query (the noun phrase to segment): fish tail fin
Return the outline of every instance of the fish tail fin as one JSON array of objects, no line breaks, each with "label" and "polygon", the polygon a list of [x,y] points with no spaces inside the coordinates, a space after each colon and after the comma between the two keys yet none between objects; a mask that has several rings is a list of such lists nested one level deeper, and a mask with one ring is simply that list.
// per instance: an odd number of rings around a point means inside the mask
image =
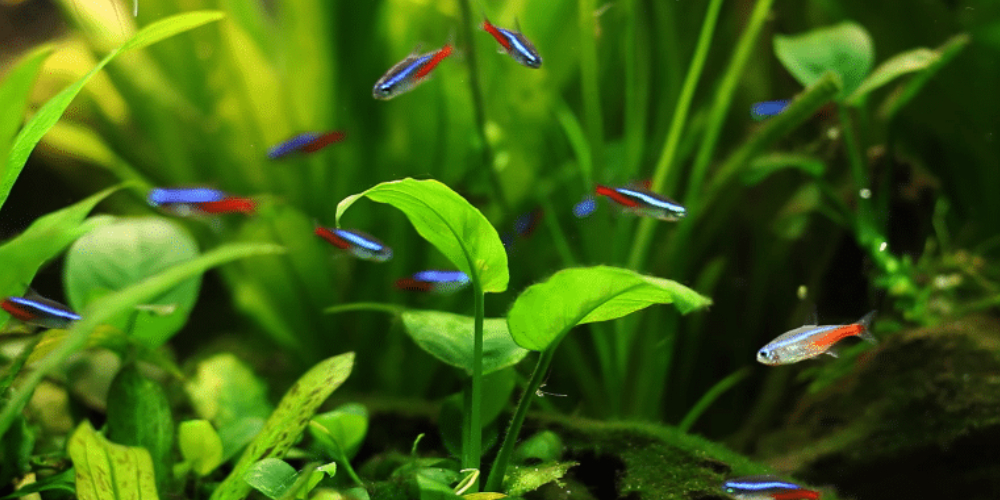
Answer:
[{"label": "fish tail fin", "polygon": [[876,314],[877,310],[872,310],[858,321],[858,323],[861,327],[861,332],[857,335],[864,340],[874,344],[878,343],[876,339],[871,332],[871,325]]}]

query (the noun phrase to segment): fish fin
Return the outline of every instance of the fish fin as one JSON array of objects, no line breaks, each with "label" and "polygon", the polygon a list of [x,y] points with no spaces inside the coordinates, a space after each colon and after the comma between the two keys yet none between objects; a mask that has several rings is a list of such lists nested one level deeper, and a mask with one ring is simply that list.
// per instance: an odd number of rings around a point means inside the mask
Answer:
[{"label": "fish fin", "polygon": [[519,20],[519,17],[515,17],[514,28],[515,26],[515,31],[518,33],[523,33]]},{"label": "fish fin", "polygon": [[32,288],[33,287],[28,286],[23,296],[24,298],[34,300],[43,299],[45,298]]},{"label": "fish fin", "polygon": [[832,347],[825,351],[825,353],[835,358],[839,358],[839,354],[835,348],[833,347]]},{"label": "fish fin", "polygon": [[864,340],[874,344],[878,343],[876,339],[871,332],[871,325],[873,320],[876,315],[877,310],[872,310],[858,321],[858,323],[862,328],[858,336]]}]

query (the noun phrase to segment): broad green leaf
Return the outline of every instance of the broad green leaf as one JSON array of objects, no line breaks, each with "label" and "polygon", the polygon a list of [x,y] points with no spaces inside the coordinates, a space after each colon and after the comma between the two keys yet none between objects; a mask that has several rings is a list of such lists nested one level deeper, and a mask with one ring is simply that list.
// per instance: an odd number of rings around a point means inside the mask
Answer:
[{"label": "broad green leaf", "polygon": [[585,268],[573,268],[561,270],[544,282],[533,285],[519,295],[508,313],[508,323],[515,342],[527,349],[541,351],[554,347],[570,329],[580,324],[616,319],[654,304],[673,304],[684,314],[711,304],[709,299],[675,281],[642,275],[630,270],[614,267],[597,266]]},{"label": "broad green leaf", "polygon": [[939,55],[932,63],[888,96],[879,108],[879,115],[888,121],[917,94],[932,77],[964,50],[971,40],[967,34],[960,34],[951,38],[935,51]]},{"label": "broad green leaf", "polygon": [[149,452],[154,465],[156,484],[161,488],[165,485],[173,462],[171,454],[174,436],[174,425],[168,400],[160,384],[140,374],[134,363],[130,363],[121,369],[112,382],[108,393],[106,430],[109,439],[119,444],[143,447]]},{"label": "broad green leaf", "polygon": [[172,36],[222,18],[222,12],[202,11],[182,14],[152,23],[144,28],[119,48],[109,54],[88,73],[45,103],[19,133],[14,141],[0,177],[0,207],[1,209],[29,156],[40,140],[61,117],[71,102],[93,76],[119,55],[128,51],[142,48]]},{"label": "broad green leaf", "polygon": [[[199,254],[197,244],[187,231],[175,222],[158,215],[138,218],[123,218],[95,229],[77,240],[71,247],[66,257],[65,274],[66,291],[71,308],[78,311],[103,296],[123,289],[158,273],[176,264],[194,259]],[[151,348],[159,347],[183,327],[196,301],[201,280],[197,275],[144,305],[172,307],[173,313],[164,315],[135,311],[129,311],[107,322],[112,326],[136,338]]]},{"label": "broad green leaf", "polygon": [[[431,311],[407,310],[401,316],[407,333],[421,348],[442,362],[461,369],[471,375],[473,367],[474,318],[445,312]],[[482,362],[484,375],[515,365],[527,355],[528,351],[518,346],[511,336],[504,318],[491,318],[484,321],[483,355]]]},{"label": "broad green leaf", "polygon": [[903,75],[924,70],[936,61],[939,57],[938,52],[925,48],[917,48],[894,56],[884,62],[875,69],[846,100],[848,104],[856,106],[861,104],[866,96],[874,90],[887,84],[893,80]]},{"label": "broad green leaf", "polygon": [[506,475],[503,482],[503,488],[508,495],[517,496],[533,491],[546,484],[561,479],[573,466],[580,465],[576,462],[552,462],[554,463],[541,464],[533,466],[519,466],[511,468]]},{"label": "broad green leaf", "polygon": [[498,234],[482,213],[445,184],[435,180],[418,180],[407,178],[402,180],[381,183],[363,192],[347,197],[338,204],[336,214],[338,227],[343,214],[358,198],[365,197],[377,202],[389,204],[404,212],[418,233],[433,245],[459,269],[475,279],[474,273],[478,275],[483,292],[505,292],[509,280],[507,256]]},{"label": "broad green leaf", "polygon": [[34,82],[44,62],[53,51],[53,45],[44,45],[36,48],[18,60],[0,84],[0,102],[5,107],[4,112],[0,114],[0,158],[7,158],[12,140],[20,127],[29,103],[29,99]]},{"label": "broad green leaf", "polygon": [[148,451],[143,448],[118,445],[110,442],[94,430],[89,421],[84,421],[75,431],[68,444],[68,452],[75,467],[77,497],[81,500],[111,500],[140,498],[144,500],[154,500],[158,498],[155,481],[153,464]]},{"label": "broad green leaf", "polygon": [[303,471],[303,475],[307,474],[304,482],[300,482],[300,486],[295,495],[297,499],[303,499],[308,498],[313,489],[326,477],[335,477],[337,466],[336,462],[330,462],[330,463],[316,467],[309,472]]},{"label": "broad green leaf", "polygon": [[[411,491],[411,495],[418,500],[429,500],[452,499],[462,498],[455,494],[450,485],[441,482],[425,474],[419,472],[413,478],[411,484],[416,491]],[[453,473],[458,477],[458,472],[448,471]]]},{"label": "broad green leaf", "polygon": [[[48,214],[36,220],[24,232],[0,246],[0,260],[3,264],[3,272],[0,272],[0,296],[21,295],[30,284],[40,267],[59,254],[76,239],[91,230],[111,221],[107,218],[93,218],[83,221],[89,213],[98,203],[120,188],[114,187],[100,192],[64,209]],[[9,318],[5,311],[0,316],[0,329],[4,326]]]},{"label": "broad green leaf", "polygon": [[286,462],[277,458],[266,458],[253,464],[243,476],[243,480],[250,486],[273,500],[279,500],[289,493],[297,480],[298,474],[296,470]]},{"label": "broad green leaf", "polygon": [[15,416],[21,412],[35,388],[41,380],[58,367],[63,365],[69,357],[84,347],[90,334],[101,325],[125,311],[132,310],[138,305],[145,303],[190,278],[221,264],[256,255],[279,253],[285,250],[277,245],[244,243],[223,245],[193,260],[176,265],[161,273],[120,291],[97,300],[85,310],[80,312],[82,319],[71,328],[65,341],[51,353],[40,361],[20,385],[0,412],[0,434],[4,433],[10,426]]},{"label": "broad green leaf", "polygon": [[534,435],[520,443],[515,450],[514,458],[516,462],[524,463],[529,459],[541,462],[553,462],[561,458],[564,446],[562,440],[558,434],[549,430],[545,430]]},{"label": "broad green leaf", "polygon": [[354,457],[361,445],[368,430],[369,419],[367,411],[363,405],[356,403],[350,403],[341,406],[332,411],[315,416],[309,428],[311,435],[337,460],[350,461]]},{"label": "broad green leaf", "polygon": [[803,34],[792,36],[776,35],[774,39],[774,52],[783,65],[802,85],[807,87],[819,80],[826,71],[832,71],[840,77],[842,88],[838,98],[842,99],[856,90],[870,71],[874,61],[874,45],[868,32],[860,25],[848,21],[833,26],[814,30]]},{"label": "broad green leaf", "polygon": [[822,160],[806,154],[778,152],[764,155],[754,158],[742,173],[740,178],[744,185],[751,186],[758,184],[771,175],[785,169],[797,169],[812,177],[817,178],[823,175],[826,167]]},{"label": "broad green leaf", "polygon": [[351,352],[327,359],[319,363],[303,376],[290,388],[268,420],[261,431],[243,454],[233,470],[213,493],[211,500],[238,500],[246,497],[251,487],[243,479],[253,464],[266,458],[277,458],[283,456],[298,439],[317,409],[329,395],[347,379],[353,367],[355,353]]},{"label": "broad green leaf", "polygon": [[198,416],[212,422],[216,428],[223,447],[223,460],[233,456],[253,439],[262,428],[273,408],[267,397],[267,387],[253,371],[235,356],[229,353],[221,353],[201,361],[198,365],[196,375],[185,384],[185,389]]},{"label": "broad green leaf", "polygon": [[181,423],[178,429],[178,437],[179,447],[183,458],[190,466],[196,475],[204,477],[221,464],[223,460],[223,445],[219,436],[208,420],[190,420]]}]

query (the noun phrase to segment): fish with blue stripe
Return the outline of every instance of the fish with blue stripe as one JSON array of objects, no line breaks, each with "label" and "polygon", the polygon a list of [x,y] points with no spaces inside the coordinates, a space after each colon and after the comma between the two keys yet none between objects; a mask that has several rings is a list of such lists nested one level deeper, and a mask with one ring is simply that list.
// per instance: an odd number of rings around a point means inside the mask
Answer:
[{"label": "fish with blue stripe", "polygon": [[359,259],[377,262],[384,262],[390,260],[393,254],[392,249],[374,237],[360,231],[335,228],[328,228],[319,226],[315,228],[314,233],[336,247],[349,253]]},{"label": "fish with blue stripe", "polygon": [[686,208],[674,201],[644,188],[636,186],[610,187],[597,185],[595,191],[597,195],[605,196],[619,205],[626,211],[638,215],[666,221],[678,221],[686,216]]},{"label": "fish with blue stripe", "polygon": [[470,284],[470,279],[467,274],[461,271],[437,270],[428,270],[417,272],[410,277],[398,279],[394,285],[401,290],[424,292],[445,293],[451,293],[462,289],[466,287]]},{"label": "fish with blue stripe", "polygon": [[792,482],[783,480],[773,475],[760,475],[756,476],[748,476],[730,479],[724,482],[722,488],[724,492],[740,500],[816,500],[820,498],[820,492],[809,489]]},{"label": "fish with blue stripe", "polygon": [[541,67],[542,59],[532,43],[521,34],[519,24],[517,27],[518,31],[509,30],[495,26],[489,20],[484,17],[481,27],[485,31],[494,37],[501,46],[502,50],[519,63],[527,67],[536,69]]},{"label": "fish with blue stripe", "polygon": [[342,141],[347,135],[342,131],[333,131],[322,133],[305,133],[297,135],[285,141],[270,148],[267,153],[268,158],[272,160],[280,159],[295,153],[311,153],[316,152],[332,144]]},{"label": "fish with blue stripe", "polygon": [[876,312],[872,311],[855,323],[844,325],[805,325],[787,332],[779,336],[758,351],[757,360],[761,363],[767,365],[780,365],[794,363],[826,354],[837,357],[836,351],[832,350],[835,344],[848,337],[858,337],[871,343],[878,343],[870,331],[871,324]]},{"label": "fish with blue stripe", "polygon": [[180,216],[209,214],[214,215],[232,213],[252,214],[256,209],[257,204],[253,199],[242,197],[231,196],[221,191],[208,188],[152,188],[147,197],[148,202],[152,207],[160,208]]},{"label": "fish with blue stripe", "polygon": [[0,303],[0,307],[14,318],[27,324],[49,329],[67,329],[72,326],[73,322],[80,320],[80,316],[66,306],[55,301],[42,297],[32,290],[24,297],[11,296],[6,298]]},{"label": "fish with blue stripe", "polygon": [[772,116],[779,114],[785,110],[791,101],[789,100],[776,100],[772,101],[766,101],[754,103],[751,107],[751,117],[756,121],[761,121]]},{"label": "fish with blue stripe", "polygon": [[377,81],[373,89],[373,98],[386,101],[410,90],[427,79],[430,73],[441,61],[452,53],[452,47],[449,43],[437,51],[420,55],[414,53],[392,67]]}]

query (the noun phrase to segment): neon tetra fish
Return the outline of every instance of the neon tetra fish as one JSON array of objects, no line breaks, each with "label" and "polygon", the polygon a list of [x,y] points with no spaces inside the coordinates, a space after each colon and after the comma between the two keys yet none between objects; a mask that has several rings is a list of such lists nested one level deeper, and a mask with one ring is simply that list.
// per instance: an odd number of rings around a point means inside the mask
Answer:
[{"label": "neon tetra fish", "polygon": [[686,208],[670,199],[643,188],[635,186],[619,187],[613,188],[601,185],[596,185],[596,195],[606,196],[624,209],[637,215],[655,218],[666,221],[676,221],[686,216]]},{"label": "neon tetra fish", "polygon": [[237,213],[250,214],[254,213],[257,203],[249,198],[230,196],[223,192],[207,188],[153,188],[148,195],[147,200],[151,206],[164,209],[181,216],[196,214],[215,214]]},{"label": "neon tetra fish", "polygon": [[830,349],[838,342],[848,337],[856,336],[872,343],[877,343],[869,330],[876,311],[872,311],[856,323],[845,325],[806,325],[792,330],[781,335],[759,350],[757,354],[757,361],[767,365],[777,365],[794,363],[821,355],[825,353],[835,357],[838,355]]},{"label": "neon tetra fish", "polygon": [[452,53],[451,44],[447,44],[437,51],[420,55],[412,54],[388,70],[376,83],[373,89],[373,98],[381,100],[388,100],[409,90],[426,80],[432,70],[446,57]]},{"label": "neon tetra fish", "polygon": [[427,270],[418,272],[407,278],[402,278],[396,281],[395,286],[400,289],[404,290],[424,292],[447,293],[455,292],[469,285],[470,280],[467,274],[461,271],[433,270]]},{"label": "neon tetra fish", "polygon": [[316,152],[331,144],[342,141],[346,135],[343,131],[332,131],[324,133],[305,133],[297,135],[269,149],[267,153],[268,158],[273,160],[282,158],[296,152],[309,153]]},{"label": "neon tetra fish", "polygon": [[488,19],[484,18],[481,28],[495,38],[505,52],[522,65],[536,69],[541,67],[542,60],[536,49],[520,32],[520,26],[517,27],[518,31],[513,31],[498,27],[490,23]]},{"label": "neon tetra fish", "polygon": [[67,329],[76,321],[82,318],[66,306],[57,302],[40,296],[32,291],[27,296],[23,297],[10,296],[3,300],[0,306],[14,318],[27,324],[49,329]]},{"label": "neon tetra fish", "polygon": [[359,259],[380,262],[384,262],[392,258],[393,254],[391,248],[375,238],[362,232],[358,231],[335,228],[316,227],[314,233],[336,247],[346,251]]},{"label": "neon tetra fish", "polygon": [[725,481],[722,486],[723,491],[739,500],[817,500],[820,496],[818,491],[810,490],[791,482],[783,480],[775,476],[766,475],[735,478]]},{"label": "neon tetra fish", "polygon": [[790,104],[791,100],[776,100],[774,101],[766,101],[755,103],[751,106],[751,117],[756,121],[761,121],[767,118],[781,113]]}]

